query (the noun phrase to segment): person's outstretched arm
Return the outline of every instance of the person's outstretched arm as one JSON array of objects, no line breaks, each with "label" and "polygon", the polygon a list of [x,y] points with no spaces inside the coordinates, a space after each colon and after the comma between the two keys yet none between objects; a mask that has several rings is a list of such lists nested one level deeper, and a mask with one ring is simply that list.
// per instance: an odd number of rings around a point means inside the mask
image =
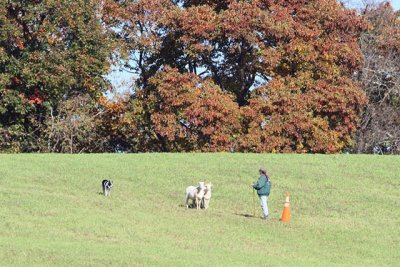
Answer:
[{"label": "person's outstretched arm", "polygon": [[260,176],[260,177],[257,182],[257,183],[252,186],[257,190],[258,190],[265,186],[266,180],[267,179],[263,179],[263,176]]}]

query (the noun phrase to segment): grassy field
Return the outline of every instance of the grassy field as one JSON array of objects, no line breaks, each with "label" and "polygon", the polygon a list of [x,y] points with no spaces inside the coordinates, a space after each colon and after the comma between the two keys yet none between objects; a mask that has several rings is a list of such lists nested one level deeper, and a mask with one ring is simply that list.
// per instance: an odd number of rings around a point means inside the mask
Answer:
[{"label": "grassy field", "polygon": [[[332,156],[314,155],[199,154],[33,155],[0,155],[0,266],[7,266],[261,266],[398,266],[400,258],[400,157],[341,155]],[[273,187],[269,202],[271,220],[267,221],[244,216],[253,213],[253,193],[249,185],[256,180],[260,164],[269,168]],[[184,188],[203,180],[213,182],[214,189],[209,211],[186,210],[184,203]],[[291,223],[287,224],[279,221],[283,208],[284,195],[287,191],[291,193]],[[101,195],[100,181],[108,177],[115,181],[110,199]],[[262,215],[257,201],[257,217]]]}]

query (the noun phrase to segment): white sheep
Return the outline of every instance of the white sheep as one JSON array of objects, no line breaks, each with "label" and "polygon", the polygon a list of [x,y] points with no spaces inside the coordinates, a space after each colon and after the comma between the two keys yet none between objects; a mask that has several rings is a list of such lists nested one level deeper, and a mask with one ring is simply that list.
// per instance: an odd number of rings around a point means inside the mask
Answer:
[{"label": "white sheep", "polygon": [[198,187],[192,186],[187,187],[186,190],[186,206],[188,209],[189,205],[189,199],[193,200],[193,204],[195,204],[197,209],[199,209],[201,204],[202,199],[204,196],[205,191],[205,187],[204,182],[199,182],[199,183]]},{"label": "white sheep", "polygon": [[193,205],[196,198],[197,191],[197,187],[193,186],[190,186],[186,188],[186,208],[189,208],[189,199],[193,200]]},{"label": "white sheep", "polygon": [[211,182],[206,184],[205,185],[205,193],[202,200],[202,206],[204,209],[208,209],[210,200],[212,195],[212,189],[211,191],[212,186],[213,186]]},{"label": "white sheep", "polygon": [[199,187],[196,195],[196,201],[195,199],[196,203],[195,203],[196,205],[196,209],[200,209],[202,204],[203,199],[205,194],[206,186],[205,188],[204,182],[200,182],[202,183],[199,183]]}]

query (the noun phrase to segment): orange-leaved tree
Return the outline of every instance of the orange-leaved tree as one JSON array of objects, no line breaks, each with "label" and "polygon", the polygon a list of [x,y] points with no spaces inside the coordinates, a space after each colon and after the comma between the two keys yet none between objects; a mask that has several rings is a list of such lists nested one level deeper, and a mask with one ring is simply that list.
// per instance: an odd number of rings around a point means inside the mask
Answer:
[{"label": "orange-leaved tree", "polygon": [[164,151],[229,151],[234,149],[235,139],[240,130],[239,113],[239,107],[230,94],[224,92],[210,80],[201,80],[196,75],[188,73],[180,73],[175,69],[168,67],[150,79],[148,87],[142,89],[137,92],[132,103],[132,121],[136,122],[135,133],[138,138],[137,150]]},{"label": "orange-leaved tree", "polygon": [[[198,0],[162,1],[151,0],[119,1],[107,0],[106,5],[108,23],[117,37],[124,41],[129,57],[125,66],[138,75],[135,105],[146,115],[140,118],[139,132],[146,136],[143,142],[157,140],[158,150],[198,150],[207,147],[217,150],[226,149],[227,142],[214,142],[210,139],[199,139],[185,132],[185,118],[179,117],[188,112],[185,105],[193,106],[194,92],[221,96],[221,105],[233,110],[231,95],[241,111],[232,113],[232,121],[240,120],[240,131],[223,131],[237,141],[236,151],[284,151],[334,153],[350,146],[358,123],[360,110],[366,102],[366,97],[352,77],[362,64],[362,57],[357,40],[365,25],[363,18],[334,0],[249,0],[214,0],[202,1]],[[193,120],[201,121],[202,112],[192,112]],[[163,93],[166,87],[172,96],[173,101]],[[186,136],[186,145],[179,146],[182,136]],[[176,107],[174,101],[181,101],[183,106]],[[204,127],[212,123],[204,120]],[[152,144],[145,149],[156,149]],[[218,119],[217,123],[229,123]],[[159,100],[158,108],[153,105]],[[203,140],[209,145],[202,144]]]}]

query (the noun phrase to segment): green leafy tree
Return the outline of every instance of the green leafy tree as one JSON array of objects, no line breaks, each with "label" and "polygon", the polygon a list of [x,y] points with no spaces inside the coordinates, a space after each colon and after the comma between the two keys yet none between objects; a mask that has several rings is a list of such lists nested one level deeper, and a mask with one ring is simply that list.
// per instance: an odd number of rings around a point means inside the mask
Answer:
[{"label": "green leafy tree", "polygon": [[8,129],[17,129],[22,133],[33,133],[33,124],[25,118],[32,114],[35,122],[43,120],[44,116],[51,106],[56,107],[59,102],[76,93],[87,93],[96,98],[110,86],[104,76],[108,72],[110,63],[108,59],[113,48],[108,34],[101,22],[102,6],[99,1],[91,0],[79,0],[75,1],[63,0],[0,0],[0,101],[3,105],[0,109],[0,127],[4,132]]}]

